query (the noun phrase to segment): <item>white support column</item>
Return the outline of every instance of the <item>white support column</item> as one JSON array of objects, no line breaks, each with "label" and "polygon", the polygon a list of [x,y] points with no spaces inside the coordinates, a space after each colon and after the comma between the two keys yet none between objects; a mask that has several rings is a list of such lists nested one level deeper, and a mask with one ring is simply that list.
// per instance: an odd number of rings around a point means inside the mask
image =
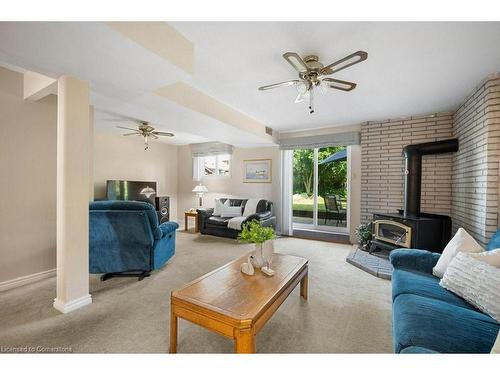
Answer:
[{"label": "white support column", "polygon": [[347,226],[349,230],[351,243],[356,243],[357,241],[355,232],[361,221],[361,145],[352,145],[347,147],[347,153],[348,157],[347,160],[348,164],[347,169],[347,202],[348,200],[347,209]]},{"label": "white support column", "polygon": [[283,150],[280,152],[282,165],[281,170],[281,216],[282,220],[281,227],[281,234],[289,236],[293,236],[293,227],[292,220],[293,214],[292,209],[293,203],[292,195],[293,197],[293,150]]},{"label": "white support column", "polygon": [[318,159],[319,149],[314,147],[313,152],[313,226],[316,230],[317,229],[318,223],[318,187],[319,183],[318,164]]},{"label": "white support column", "polygon": [[89,110],[89,135],[90,139],[89,150],[89,202],[92,202],[94,199],[94,107],[90,105]]},{"label": "white support column", "polygon": [[62,76],[58,81],[57,148],[57,295],[54,301],[54,308],[62,312],[67,313],[91,303],[92,299],[89,293],[88,220],[88,215],[90,168],[89,162],[92,142],[90,138],[89,84],[72,77]]}]

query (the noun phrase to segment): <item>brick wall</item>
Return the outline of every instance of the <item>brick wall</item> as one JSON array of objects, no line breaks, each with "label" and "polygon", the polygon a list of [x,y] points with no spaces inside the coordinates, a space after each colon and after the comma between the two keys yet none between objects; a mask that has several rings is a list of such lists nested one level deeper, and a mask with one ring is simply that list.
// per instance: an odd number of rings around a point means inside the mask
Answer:
[{"label": "brick wall", "polygon": [[493,74],[476,87],[454,114],[449,113],[361,124],[361,135],[362,156],[361,165],[361,222],[371,221],[373,212],[394,212],[403,207],[404,169],[404,161],[402,155],[402,148],[409,144],[441,140],[455,137],[459,139],[459,152],[452,154],[423,156],[422,196],[422,212],[447,214],[452,217],[454,231],[462,226],[481,243],[485,245],[497,229],[500,222],[498,210],[499,204],[500,134],[500,74]]},{"label": "brick wall", "polygon": [[[402,156],[403,147],[410,144],[436,141],[453,138],[453,115],[448,113],[402,119],[366,123],[361,126],[361,145],[362,149],[361,172],[361,222],[371,221],[373,212],[395,212],[403,207],[404,173],[404,160]],[[449,154],[424,156],[422,170],[422,189],[421,208],[422,212],[447,214],[451,214],[452,199],[451,195],[452,171],[452,164],[453,156]]]},{"label": "brick wall", "polygon": [[452,210],[453,228],[463,227],[484,245],[496,230],[498,226],[498,189],[499,167],[500,127],[500,75],[496,74],[489,77],[473,91],[456,112],[453,118],[453,134],[459,139],[460,147],[459,152],[454,155],[453,160],[452,189]]}]

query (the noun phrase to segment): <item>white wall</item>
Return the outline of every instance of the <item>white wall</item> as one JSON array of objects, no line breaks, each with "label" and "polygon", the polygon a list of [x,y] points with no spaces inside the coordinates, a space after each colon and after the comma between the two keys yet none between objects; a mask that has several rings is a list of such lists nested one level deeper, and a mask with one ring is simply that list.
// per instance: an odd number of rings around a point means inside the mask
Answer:
[{"label": "white wall", "polygon": [[[275,212],[279,224],[281,215],[280,154],[278,147],[262,147],[258,148],[235,148],[231,160],[231,175],[227,177],[225,176],[216,176],[204,177],[201,182],[207,187],[209,192],[203,196],[203,207],[213,207],[215,198],[227,197],[234,198],[260,198],[270,200],[274,203]],[[198,207],[198,200],[196,195],[191,190],[199,183],[193,180],[191,151],[189,146],[179,146],[178,151],[178,215],[180,220],[185,210]],[[243,160],[248,160],[251,159],[272,159],[272,183],[243,183]]]},{"label": "white wall", "polygon": [[159,142],[150,142],[149,150],[144,150],[143,139],[139,137],[125,137],[121,135],[95,130],[94,139],[94,199],[103,199],[106,195],[106,180],[132,180],[157,181],[158,196],[170,196],[171,219],[177,219],[177,173],[178,161],[177,146],[170,145]]},{"label": "white wall", "polygon": [[23,101],[23,75],[0,67],[0,170],[2,181],[0,185],[0,267],[0,282],[53,269],[56,265],[56,147],[57,105],[55,96],[49,96],[37,102]]}]

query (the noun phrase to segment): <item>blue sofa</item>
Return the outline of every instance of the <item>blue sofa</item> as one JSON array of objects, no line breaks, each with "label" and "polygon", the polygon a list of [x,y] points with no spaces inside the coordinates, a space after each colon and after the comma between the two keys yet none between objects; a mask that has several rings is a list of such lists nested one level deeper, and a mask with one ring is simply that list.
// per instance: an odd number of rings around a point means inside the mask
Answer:
[{"label": "blue sofa", "polygon": [[157,214],[153,206],[147,202],[129,201],[96,201],[89,204],[89,273],[104,273],[102,280],[116,276],[138,276],[140,281],[153,270],[161,268],[175,253],[175,236],[178,224],[174,222],[167,222],[159,225]]},{"label": "blue sofa", "polygon": [[[432,275],[432,269],[439,259],[440,254],[423,250],[411,249],[399,249],[391,251],[390,260],[394,268],[392,276],[393,326],[393,344],[395,353],[490,353],[500,329],[500,323],[488,315],[480,311],[461,298],[443,288],[439,284],[440,279]],[[500,247],[500,229],[494,236],[488,245],[487,250]]]}]

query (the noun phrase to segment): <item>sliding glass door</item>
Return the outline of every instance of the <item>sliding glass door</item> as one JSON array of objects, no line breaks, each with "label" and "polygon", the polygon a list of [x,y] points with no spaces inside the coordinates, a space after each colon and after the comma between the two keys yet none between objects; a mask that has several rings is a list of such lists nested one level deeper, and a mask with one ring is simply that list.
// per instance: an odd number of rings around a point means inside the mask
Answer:
[{"label": "sliding glass door", "polygon": [[292,221],[294,229],[306,229],[343,232],[347,230],[347,151],[345,146],[330,147],[309,149],[297,149],[293,151],[293,189],[292,206],[293,214]]}]

